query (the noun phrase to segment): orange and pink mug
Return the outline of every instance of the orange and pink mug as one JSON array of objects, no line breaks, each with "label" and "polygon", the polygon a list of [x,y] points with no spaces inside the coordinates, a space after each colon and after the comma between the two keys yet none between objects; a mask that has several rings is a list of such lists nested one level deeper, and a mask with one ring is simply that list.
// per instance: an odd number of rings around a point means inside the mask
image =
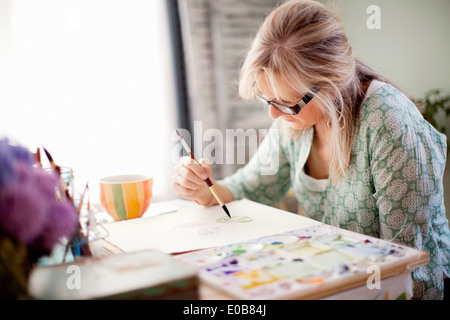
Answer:
[{"label": "orange and pink mug", "polygon": [[153,178],[146,175],[118,175],[103,178],[99,180],[100,186],[100,197],[101,203],[106,212],[117,221],[138,218],[144,214],[150,205],[152,194]]}]

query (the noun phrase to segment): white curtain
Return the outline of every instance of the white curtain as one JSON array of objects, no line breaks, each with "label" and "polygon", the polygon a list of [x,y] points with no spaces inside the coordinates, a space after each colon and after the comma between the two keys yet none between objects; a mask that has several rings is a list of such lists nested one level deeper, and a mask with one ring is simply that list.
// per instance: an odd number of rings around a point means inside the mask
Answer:
[{"label": "white curtain", "polygon": [[174,164],[172,158],[173,142],[170,137],[176,125],[173,72],[171,64],[170,43],[165,2],[162,0],[0,0],[0,135],[35,150],[38,146],[46,146],[57,163],[74,168],[77,187],[82,186],[89,180],[95,200],[97,178],[113,174],[146,173],[154,176],[154,201],[165,200],[174,196],[170,188],[170,178]]}]

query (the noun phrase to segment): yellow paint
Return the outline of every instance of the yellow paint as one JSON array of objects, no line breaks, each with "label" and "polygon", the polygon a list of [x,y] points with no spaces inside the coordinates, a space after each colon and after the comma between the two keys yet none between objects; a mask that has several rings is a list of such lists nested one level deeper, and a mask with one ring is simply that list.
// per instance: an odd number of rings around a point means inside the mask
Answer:
[{"label": "yellow paint", "polygon": [[246,271],[242,271],[232,274],[232,276],[244,281],[246,284],[240,286],[244,289],[249,289],[265,284],[273,282],[274,282],[281,279],[280,278],[274,275],[269,273],[262,270],[254,269],[255,270]]}]

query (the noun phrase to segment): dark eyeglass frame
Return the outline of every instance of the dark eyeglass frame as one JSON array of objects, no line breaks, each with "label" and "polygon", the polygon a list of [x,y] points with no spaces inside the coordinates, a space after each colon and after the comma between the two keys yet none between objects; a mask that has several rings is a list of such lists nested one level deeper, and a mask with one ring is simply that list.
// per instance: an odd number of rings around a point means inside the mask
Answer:
[{"label": "dark eyeglass frame", "polygon": [[257,98],[266,105],[268,106],[272,106],[279,111],[286,114],[291,115],[296,115],[313,99],[315,95],[320,89],[320,87],[317,87],[312,89],[314,93],[309,93],[304,96],[297,104],[293,106],[289,106],[276,102],[271,101],[266,99],[264,96],[256,94],[255,96]]}]

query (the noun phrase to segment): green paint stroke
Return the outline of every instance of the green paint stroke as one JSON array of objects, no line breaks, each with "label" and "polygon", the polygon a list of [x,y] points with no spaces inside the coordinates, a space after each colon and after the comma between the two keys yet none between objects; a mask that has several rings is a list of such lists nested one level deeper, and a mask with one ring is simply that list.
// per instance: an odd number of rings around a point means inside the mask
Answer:
[{"label": "green paint stroke", "polygon": [[253,221],[252,218],[251,218],[247,216],[235,216],[231,218],[225,216],[218,219],[216,221],[220,223],[228,223],[232,222],[239,223],[244,223]]}]

